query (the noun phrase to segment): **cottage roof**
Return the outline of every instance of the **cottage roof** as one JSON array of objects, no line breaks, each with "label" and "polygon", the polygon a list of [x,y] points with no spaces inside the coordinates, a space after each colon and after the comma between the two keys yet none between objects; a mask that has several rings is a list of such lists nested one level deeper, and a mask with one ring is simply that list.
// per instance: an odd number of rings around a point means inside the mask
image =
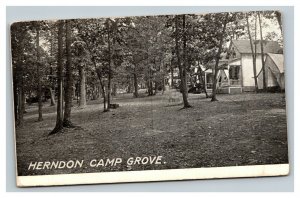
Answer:
[{"label": "cottage roof", "polygon": [[[250,40],[233,40],[232,43],[236,49],[237,49],[239,53],[252,53],[251,51]],[[275,54],[280,53],[281,49],[281,48],[278,43],[279,42],[273,41],[268,41],[264,40],[263,43],[264,49],[264,53],[271,53]],[[260,40],[257,40],[258,44],[257,45],[257,53],[261,53]]]},{"label": "cottage roof", "polygon": [[277,67],[279,69],[280,73],[284,73],[284,58],[283,54],[276,54],[268,53],[267,55],[271,58]]}]

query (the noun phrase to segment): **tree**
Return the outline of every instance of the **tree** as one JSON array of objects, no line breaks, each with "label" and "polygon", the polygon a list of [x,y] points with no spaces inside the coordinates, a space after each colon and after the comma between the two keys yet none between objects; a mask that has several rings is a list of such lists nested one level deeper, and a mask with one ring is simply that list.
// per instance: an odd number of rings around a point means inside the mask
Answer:
[{"label": "tree", "polygon": [[49,24],[48,23],[49,27],[48,29],[49,33],[48,35],[50,48],[49,56],[49,60],[48,61],[50,65],[49,74],[49,83],[48,87],[50,94],[50,106],[54,106],[56,105],[55,98],[55,91],[56,83],[54,72],[54,65],[56,64],[56,60],[55,60],[57,48],[55,47],[57,43],[57,37],[56,24],[50,23]]},{"label": "tree", "polygon": [[87,103],[86,92],[86,70],[88,69],[88,65],[91,64],[89,53],[87,49],[86,48],[86,43],[82,41],[79,39],[75,40],[72,45],[73,47],[73,62],[76,66],[78,70],[78,78],[79,82],[77,88],[77,92],[79,92],[79,107],[81,108],[85,108]]},{"label": "tree", "polygon": [[37,63],[36,61],[37,69],[37,83],[38,88],[37,92],[38,102],[38,121],[42,121],[43,120],[42,113],[42,106],[43,108],[42,99],[42,94],[41,77],[41,67],[40,50],[40,26],[39,22],[35,22],[34,24],[36,31],[36,53]]},{"label": "tree", "polygon": [[281,13],[278,11],[265,11],[261,13],[263,14],[263,16],[267,19],[271,19],[276,18],[281,34],[282,34],[282,22]]},{"label": "tree", "polygon": [[[113,50],[114,44],[114,40],[115,42],[113,35],[114,37],[115,26],[117,25],[115,21],[108,18],[106,22],[107,30],[107,34],[108,52],[109,56],[108,61],[108,80],[107,97],[107,107],[106,111],[108,111],[110,110],[111,94],[111,87],[112,69],[114,63],[113,60],[112,56],[113,58],[114,48]],[[111,42],[111,38],[112,36],[112,40]]]},{"label": "tree", "polygon": [[59,132],[63,129],[63,33],[64,21],[60,20],[59,22],[58,20],[58,46],[57,65],[57,77],[58,93],[57,110],[56,123],[55,128],[48,134],[50,135],[55,134]]},{"label": "tree", "polygon": [[[253,70],[255,85],[255,92],[258,92],[258,84],[257,80],[256,63],[256,23],[257,19],[255,17],[255,38],[254,43],[253,43],[251,34],[250,29],[248,13],[246,13],[247,29],[249,37],[251,50],[252,56],[253,66]],[[255,45],[255,49],[253,49],[253,44]]]},{"label": "tree", "polygon": [[[213,39],[206,36],[210,30],[205,30],[206,27],[205,18],[206,15],[185,15],[185,19],[186,23],[183,37],[184,45],[185,67],[190,75],[188,80],[191,88],[196,86],[197,88],[201,82],[204,87],[205,82],[203,77],[204,73],[202,69],[203,65],[207,65],[207,53],[210,49],[209,45],[212,45],[211,42]],[[209,97],[205,89],[203,90],[208,98]],[[192,72],[197,67],[197,73]],[[201,81],[197,82],[197,77]],[[212,60],[214,57],[209,58]]]},{"label": "tree", "polygon": [[185,17],[186,16],[182,15],[182,19],[183,37],[184,35],[183,42],[183,54],[184,56],[183,61],[184,61],[182,65],[180,50],[179,41],[180,38],[179,21],[180,16],[175,16],[175,49],[177,58],[177,62],[179,70],[181,83],[180,85],[180,89],[182,93],[183,101],[184,108],[188,108],[191,107],[191,106],[188,101],[187,97],[188,93],[187,93],[186,74],[186,48],[185,29]]},{"label": "tree", "polygon": [[138,93],[139,85],[147,88],[148,97],[154,95],[160,90],[164,91],[164,84],[166,71],[166,67],[169,57],[168,57],[170,49],[166,46],[171,42],[170,31],[165,26],[165,24],[167,17],[163,16],[155,16],[151,17],[133,17],[127,25],[122,38],[126,44],[122,45],[123,50],[123,66],[125,66],[125,71],[130,76],[131,84],[129,80],[128,87],[131,88],[133,84],[134,89],[133,94],[134,97],[138,97]]},{"label": "tree", "polygon": [[70,20],[66,20],[65,23],[65,28],[66,56],[66,74],[65,93],[65,106],[64,113],[63,126],[66,127],[74,127],[73,123],[71,121],[71,112],[73,93],[73,79],[71,58],[71,33]]},{"label": "tree", "polygon": [[13,76],[13,82],[14,104],[14,109],[16,126],[19,127],[23,126],[24,120],[23,118],[25,110],[25,102],[26,94],[36,87],[36,74],[37,70],[36,65],[36,50],[34,34],[33,34],[31,22],[26,22],[24,23],[14,23],[11,27],[11,34],[12,54]]},{"label": "tree", "polygon": [[[137,39],[131,39],[133,35],[139,36],[136,34],[138,30],[135,27],[134,22],[134,18],[133,19],[126,17],[124,18],[107,19],[106,22],[107,40],[108,66],[108,87],[107,89],[108,111],[110,107],[111,99],[112,93],[116,92],[118,82],[115,82],[116,78],[118,78],[119,74],[117,71],[124,61],[127,61],[127,63],[131,62],[133,68],[132,76],[134,83],[133,82],[134,88],[134,97],[138,97],[138,84],[140,61],[139,57],[138,57],[133,54],[137,51],[131,51],[128,43],[135,40]],[[129,38],[131,40],[128,42],[126,41],[126,38]],[[128,61],[128,58],[132,60]]]},{"label": "tree", "polygon": [[223,41],[223,40],[225,36],[226,26],[228,22],[229,13],[222,13],[219,15],[226,15],[223,17],[223,16],[219,17],[222,19],[223,18],[222,23],[222,30],[219,34],[219,39],[218,37],[219,42],[216,56],[215,57],[215,62],[213,80],[212,94],[212,98],[211,101],[217,101],[216,94],[217,86],[216,88],[217,80],[217,76],[219,68],[219,62],[222,49]]},{"label": "tree", "polygon": [[[108,111],[107,104],[107,98],[105,85],[105,81],[108,72],[106,63],[108,63],[107,58],[107,51],[105,51],[106,46],[105,45],[105,39],[104,35],[105,31],[105,25],[103,20],[99,19],[89,19],[87,20],[81,20],[76,23],[76,27],[78,31],[78,36],[82,42],[84,42],[83,48],[87,53],[87,55],[99,80],[100,85],[103,99],[103,110],[104,112]],[[81,86],[85,82],[85,78],[81,82]],[[87,64],[84,61],[81,65],[82,66]],[[81,73],[82,77],[85,77],[85,73]],[[83,72],[86,71],[81,68]]]},{"label": "tree", "polygon": [[192,107],[191,106],[186,98],[188,98],[187,81],[187,69],[188,65],[187,54],[187,46],[186,48],[187,43],[186,34],[186,15],[182,15],[182,20],[183,38],[183,62],[182,66],[180,63],[179,67],[181,71],[181,79],[182,83],[181,84],[183,100],[184,104],[184,108]]},{"label": "tree", "polygon": [[204,87],[203,89],[207,99],[208,97],[209,99],[209,96],[206,89],[205,84],[206,83],[204,78],[202,77],[206,74],[205,73],[202,69],[200,63],[200,61],[198,61],[198,73],[197,74],[200,79],[201,82]]},{"label": "tree", "polygon": [[79,107],[84,108],[85,108],[87,103],[86,100],[87,102],[86,95],[86,74],[85,67],[84,65],[80,65],[79,68],[80,84],[80,92]]},{"label": "tree", "polygon": [[260,14],[258,11],[258,16],[260,31],[260,37],[261,55],[262,64],[263,80],[263,91],[266,91],[267,84],[266,81],[266,73],[265,69],[264,54],[263,40],[262,23]]},{"label": "tree", "polygon": [[25,40],[28,35],[27,34],[27,28],[25,25],[23,26],[19,23],[15,23],[11,26],[12,38],[12,53],[13,75],[13,81],[14,103],[14,109],[16,126],[20,126],[19,127],[23,126],[24,120],[23,118],[24,112],[23,110],[25,103],[23,102],[25,97],[24,90],[24,54]]},{"label": "tree", "polygon": [[[127,77],[124,78],[129,78],[128,85],[129,89],[133,84],[133,97],[136,98],[139,96],[138,91],[139,87],[138,86],[139,81],[142,75],[143,71],[147,66],[143,65],[145,60],[148,58],[148,54],[145,51],[145,46],[143,45],[149,45],[143,36],[145,32],[145,30],[142,23],[145,18],[141,17],[138,18],[134,17],[129,25],[130,29],[124,34],[123,38],[125,42],[124,46],[123,47],[123,55],[122,66],[125,68],[123,72],[126,72],[127,76]],[[131,91],[130,89],[127,91]]]}]

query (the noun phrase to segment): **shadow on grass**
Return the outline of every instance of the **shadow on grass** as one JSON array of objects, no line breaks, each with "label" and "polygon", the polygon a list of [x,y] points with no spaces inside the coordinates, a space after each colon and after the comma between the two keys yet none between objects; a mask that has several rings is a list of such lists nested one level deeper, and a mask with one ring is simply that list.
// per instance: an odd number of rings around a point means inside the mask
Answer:
[{"label": "shadow on grass", "polygon": [[166,107],[174,107],[183,105],[183,103],[178,103],[180,104],[174,104],[163,106]]},{"label": "shadow on grass", "polygon": [[198,97],[196,98],[190,98],[187,100],[192,101],[206,100],[209,100],[210,102],[211,98],[202,97]]},{"label": "shadow on grass", "polygon": [[194,106],[190,106],[186,107],[183,107],[178,110],[179,111],[188,109],[192,109],[193,107]]}]

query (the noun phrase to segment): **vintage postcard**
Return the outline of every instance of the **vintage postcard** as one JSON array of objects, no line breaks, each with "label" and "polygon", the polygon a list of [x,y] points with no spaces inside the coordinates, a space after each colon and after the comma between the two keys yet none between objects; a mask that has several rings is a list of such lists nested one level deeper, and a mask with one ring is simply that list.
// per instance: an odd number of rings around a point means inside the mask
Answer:
[{"label": "vintage postcard", "polygon": [[130,182],[241,177],[276,176],[289,174],[285,88],[284,47],[281,13],[277,11],[254,11],[252,12],[237,12],[148,16],[134,16],[114,18],[103,18],[16,22],[11,25],[11,53],[12,57],[16,155],[17,187],[37,186]]}]

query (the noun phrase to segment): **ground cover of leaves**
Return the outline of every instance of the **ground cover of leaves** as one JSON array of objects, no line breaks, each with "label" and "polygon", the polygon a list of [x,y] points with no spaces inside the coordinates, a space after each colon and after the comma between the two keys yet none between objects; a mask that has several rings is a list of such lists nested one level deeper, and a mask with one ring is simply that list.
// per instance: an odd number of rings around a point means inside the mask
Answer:
[{"label": "ground cover of leaves", "polygon": [[[64,129],[62,133],[48,136],[49,132],[54,128],[56,119],[56,107],[50,107],[48,103],[44,104],[43,122],[37,122],[37,107],[34,105],[27,108],[25,116],[25,123],[23,127],[16,129],[17,167],[19,175],[34,175],[72,173],[85,173],[92,172],[141,170],[212,167],[288,163],[287,129],[286,120],[285,99],[283,93],[247,93],[232,95],[225,94],[217,96],[219,101],[211,102],[202,94],[189,94],[189,98],[192,108],[182,109],[180,93],[175,92],[176,101],[170,101],[170,95],[174,96],[174,90],[147,97],[142,91],[139,98],[134,99],[131,94],[124,94],[114,97],[113,103],[121,104],[119,108],[104,113],[100,100],[88,102],[87,108],[82,109],[77,107],[76,100],[72,111],[72,121],[80,127],[72,129]],[[88,162],[94,159],[121,158],[125,161],[130,157],[144,157],[146,156],[163,156],[162,165],[136,165],[128,166],[124,163],[117,166],[97,167],[85,166],[81,168],[42,170],[27,170],[30,162],[81,160]]]}]

